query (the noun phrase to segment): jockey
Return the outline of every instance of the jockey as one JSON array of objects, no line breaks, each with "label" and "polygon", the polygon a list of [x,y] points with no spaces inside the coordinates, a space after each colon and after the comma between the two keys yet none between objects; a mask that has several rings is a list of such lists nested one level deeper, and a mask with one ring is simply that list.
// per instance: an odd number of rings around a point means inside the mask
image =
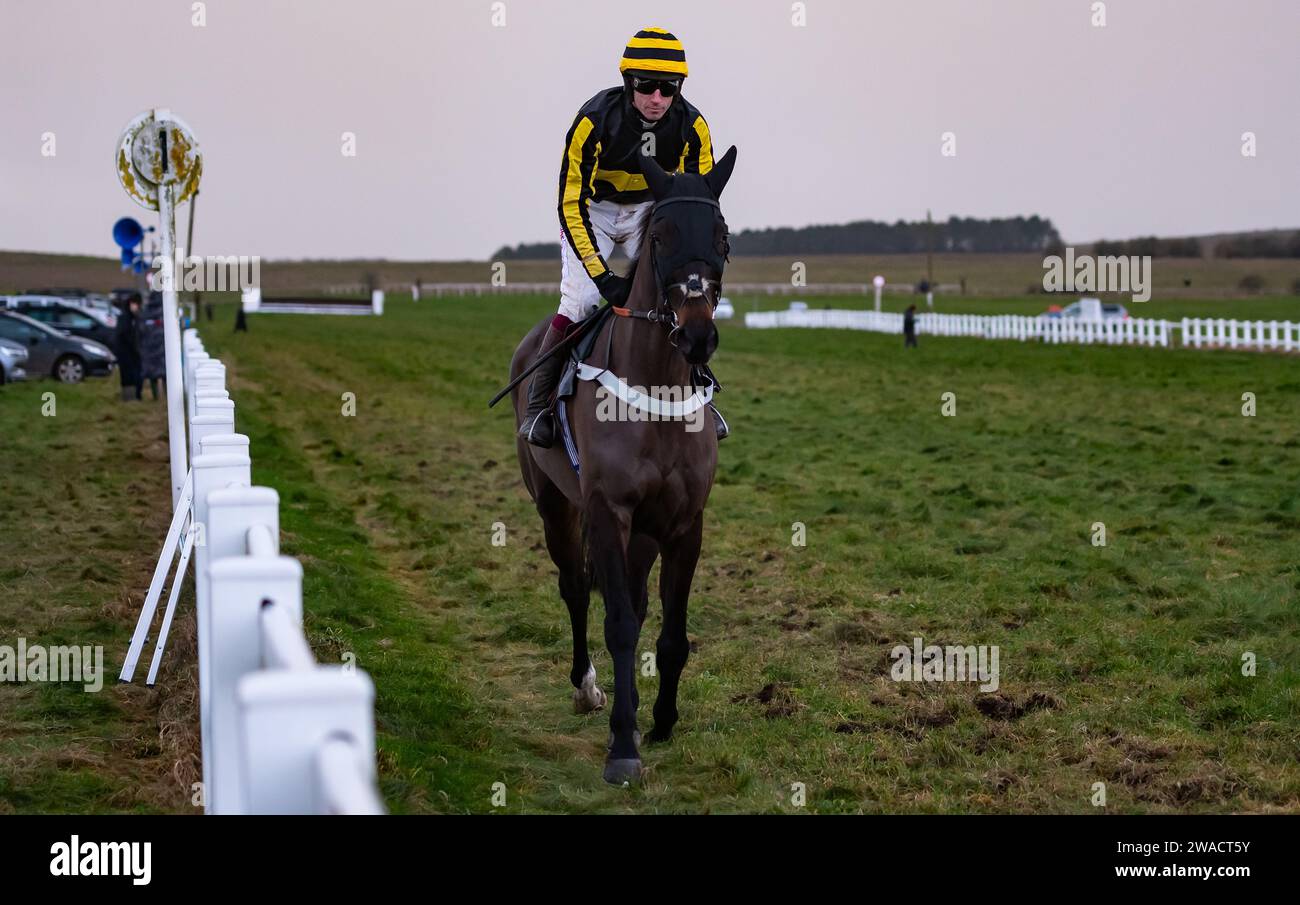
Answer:
[{"label": "jockey", "polygon": [[[559,182],[562,270],[561,305],[538,351],[539,359],[558,343],[572,324],[595,312],[602,298],[620,307],[627,303],[631,281],[612,272],[605,261],[618,245],[632,261],[637,257],[653,199],[636,158],[644,147],[666,171],[708,174],[714,165],[709,129],[701,113],[679,93],[688,71],[683,46],[674,35],[660,28],[644,28],[629,41],[619,65],[624,84],[596,94],[579,111],[567,135]],[[548,408],[566,356],[555,355],[535,371],[519,436],[535,446],[550,447],[555,439],[555,425]],[[728,435],[727,423],[711,405],[718,440]]]}]

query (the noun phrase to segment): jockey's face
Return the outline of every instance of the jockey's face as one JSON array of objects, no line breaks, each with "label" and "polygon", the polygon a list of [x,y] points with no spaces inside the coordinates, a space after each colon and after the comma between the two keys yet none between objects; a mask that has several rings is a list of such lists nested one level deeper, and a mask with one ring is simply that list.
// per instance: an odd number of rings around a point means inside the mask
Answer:
[{"label": "jockey's face", "polygon": [[658,121],[666,114],[673,101],[672,97],[666,98],[657,90],[648,95],[633,91],[632,98],[634,106],[645,120],[652,122]]}]

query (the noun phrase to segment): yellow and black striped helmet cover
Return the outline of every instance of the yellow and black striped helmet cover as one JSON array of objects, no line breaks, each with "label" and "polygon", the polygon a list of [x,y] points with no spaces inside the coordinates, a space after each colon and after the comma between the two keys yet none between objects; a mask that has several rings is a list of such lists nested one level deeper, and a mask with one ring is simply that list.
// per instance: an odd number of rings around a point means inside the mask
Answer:
[{"label": "yellow and black striped helmet cover", "polygon": [[674,35],[661,28],[646,27],[640,30],[632,37],[624,51],[619,68],[620,72],[634,70],[656,72],[685,77],[688,73],[683,45]]}]

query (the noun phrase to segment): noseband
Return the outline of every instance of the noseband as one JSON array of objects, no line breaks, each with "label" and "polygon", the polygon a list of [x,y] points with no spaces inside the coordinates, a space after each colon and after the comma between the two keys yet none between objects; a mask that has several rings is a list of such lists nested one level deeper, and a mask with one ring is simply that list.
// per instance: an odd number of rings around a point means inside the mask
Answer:
[{"label": "noseband", "polygon": [[[708,279],[692,272],[685,280],[672,283],[664,283],[665,276],[659,267],[658,240],[651,235],[650,264],[654,275],[656,288],[655,307],[647,312],[615,307],[614,312],[620,316],[641,319],[669,327],[668,342],[676,349],[675,336],[681,328],[678,322],[678,309],[692,300],[702,298],[709,302],[712,310],[716,310],[722,284],[720,279]],[[664,199],[656,204],[651,214],[651,218],[666,205],[690,203],[709,205],[720,213],[720,204],[712,198],[683,196]],[[674,291],[682,293],[677,308],[672,305],[670,298]],[[721,274],[726,258],[725,254],[720,257],[718,269]],[[709,290],[714,290],[713,297],[709,296]]]}]

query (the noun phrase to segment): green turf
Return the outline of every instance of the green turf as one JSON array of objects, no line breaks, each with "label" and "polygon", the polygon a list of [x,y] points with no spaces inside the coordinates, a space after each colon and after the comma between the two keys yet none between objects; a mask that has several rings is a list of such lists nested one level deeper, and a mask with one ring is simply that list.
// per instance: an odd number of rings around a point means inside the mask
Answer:
[{"label": "green turf", "polygon": [[[649,776],[639,791],[610,790],[599,780],[606,716],[576,717],[569,708],[567,621],[535,515],[519,481],[509,411],[485,409],[519,336],[550,307],[546,300],[518,298],[413,304],[394,297],[380,320],[258,315],[248,335],[230,335],[228,317],[204,332],[209,350],[229,362],[240,427],[252,435],[254,478],[284,493],[286,549],[306,560],[308,623],[318,650],[352,649],[377,682],[383,788],[394,810],[488,810],[493,780],[505,783],[510,811],[791,811],[791,784],[805,783],[809,811],[1092,811],[1093,783],[1105,782],[1111,811],[1297,809],[1297,534],[1300,527],[1300,372],[1295,357],[1220,352],[1055,346],[922,337],[921,348],[905,355],[898,337],[831,331],[752,331],[726,323],[716,363],[735,436],[723,445],[690,614],[693,654],[682,685],[682,720],[675,742],[644,750]],[[1002,685],[992,704],[971,685],[894,683],[888,674],[890,648],[918,636],[938,644],[998,644]],[[641,647],[651,651],[659,622],[653,603]],[[592,634],[598,670],[610,675],[597,627]],[[1256,394],[1258,416],[1242,417],[1242,392]],[[807,547],[791,546],[792,523],[807,525]],[[1242,653],[1256,654],[1258,675],[1241,676]],[[505,548],[489,542],[496,521],[508,526]],[[956,417],[941,415],[941,394],[955,393]],[[356,394],[356,417],[340,415],[344,392]],[[656,680],[643,677],[643,726]],[[1092,545],[1094,522],[1106,524],[1107,546]]]},{"label": "green turf", "polygon": [[[0,812],[73,813],[124,811],[194,813],[188,785],[196,765],[191,748],[198,731],[172,722],[191,684],[192,646],[173,637],[157,691],[142,687],[152,643],[134,685],[118,685],[116,678],[170,518],[170,496],[164,408],[157,402],[119,402],[117,379],[94,378],[73,387],[42,379],[0,387],[0,634],[0,644],[16,650],[20,637],[29,645],[102,646],[103,687],[87,693],[83,682],[37,683],[0,682]],[[182,616],[177,622],[178,634],[193,625]],[[181,605],[191,607],[188,592]]]},{"label": "green turf", "polygon": [[[905,353],[897,336],[818,330],[751,331],[726,322],[714,368],[727,388],[718,399],[736,431],[723,445],[689,617],[694,650],[682,681],[679,730],[671,744],[643,748],[648,777],[641,789],[611,789],[600,780],[607,715],[574,716],[568,695],[569,629],[537,518],[519,480],[509,410],[486,410],[520,335],[552,307],[543,297],[422,301],[390,297],[382,319],[254,315],[249,334],[232,335],[230,307],[203,328],[207,349],[227,362],[239,430],[251,435],[254,481],[280,490],[285,551],[304,561],[307,632],[323,663],[351,655],[376,681],[381,788],[393,812],[492,811],[493,783],[504,783],[507,812],[797,811],[791,786],[803,783],[807,810],[821,812],[1093,812],[1094,783],[1105,783],[1108,811],[1300,811],[1297,686],[1300,501],[1300,358],[1269,354],[1072,346],[921,336],[921,348]],[[991,696],[966,683],[894,683],[888,651],[920,635],[926,643],[998,645],[1002,687]],[[0,769],[0,800],[19,810],[132,807],[88,773]],[[30,698],[24,719],[0,718],[8,750],[84,746],[113,717]],[[72,539],[106,570],[123,549],[153,550],[157,525],[129,536]],[[8,577],[34,606],[50,563]],[[591,638],[601,679],[610,677],[595,594]],[[89,446],[119,427],[86,419],[69,425]],[[1227,303],[1263,318],[1294,299]],[[131,763],[108,742],[91,743],[119,776]],[[104,495],[125,494],[128,481],[106,462]],[[652,651],[660,617],[653,599],[640,650]],[[645,729],[656,678],[640,679]],[[1031,297],[979,310],[1034,311]],[[1177,302],[1159,316],[1193,314],[1198,302]],[[1242,393],[1255,393],[1258,415],[1242,417]],[[807,546],[792,546],[792,523],[806,525]],[[49,436],[31,436],[21,455],[35,456]],[[1244,652],[1256,655],[1257,676],[1240,674]],[[491,545],[494,523],[506,524],[507,546]],[[67,727],[44,742],[40,718]],[[1107,546],[1092,545],[1094,522],[1106,524]],[[941,414],[942,394],[955,393],[956,416]],[[356,416],[342,415],[346,392],[355,394]]]}]

